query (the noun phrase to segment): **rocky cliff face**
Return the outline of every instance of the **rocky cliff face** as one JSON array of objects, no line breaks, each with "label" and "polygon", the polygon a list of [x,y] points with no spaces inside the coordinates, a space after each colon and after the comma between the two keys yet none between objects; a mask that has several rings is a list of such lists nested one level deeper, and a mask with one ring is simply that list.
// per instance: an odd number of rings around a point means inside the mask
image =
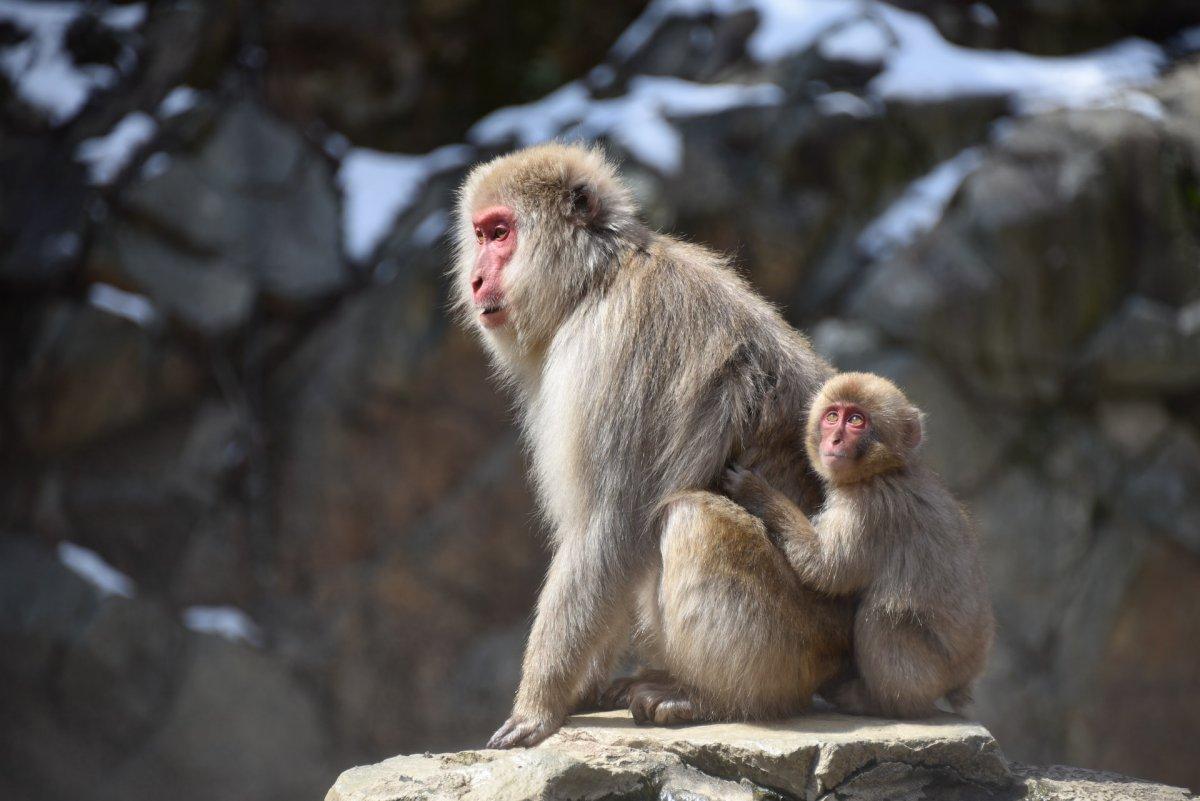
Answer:
[{"label": "rocky cliff face", "polygon": [[[323,792],[339,767],[412,751],[479,744],[506,713],[545,558],[506,401],[490,384],[480,350],[445,317],[445,228],[453,189],[470,162],[553,135],[597,138],[622,159],[652,224],[734,253],[754,283],[842,369],[873,369],[897,379],[930,414],[929,456],[980,521],[1000,629],[976,711],[1014,759],[1081,764],[1200,787],[1190,747],[1199,731],[1200,549],[1200,82],[1194,4],[1012,4],[750,3],[560,4],[527,18],[512,5],[351,2],[320,12],[303,3],[38,4],[0,3],[0,530],[0,680],[0,785],[11,797],[148,797],[164,784],[199,797],[281,798]],[[491,16],[516,22],[498,45]]]},{"label": "rocky cliff face", "polygon": [[952,716],[922,722],[891,722],[825,713],[771,725],[721,724],[671,728],[635,726],[626,712],[578,716],[561,732],[533,750],[483,751],[402,756],[344,772],[326,796],[326,801],[396,801],[400,799],[659,799],[663,801],[747,801],[795,799],[972,799],[1105,801],[1118,798],[1151,801],[1183,801],[1194,796],[1185,790],[1110,774],[1061,767],[1041,768],[1008,764],[987,729]]}]

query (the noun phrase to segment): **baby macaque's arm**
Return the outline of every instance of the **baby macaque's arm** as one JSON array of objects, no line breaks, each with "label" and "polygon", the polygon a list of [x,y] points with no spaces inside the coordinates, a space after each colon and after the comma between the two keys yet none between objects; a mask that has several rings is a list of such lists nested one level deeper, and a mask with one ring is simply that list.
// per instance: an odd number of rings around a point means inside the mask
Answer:
[{"label": "baby macaque's arm", "polygon": [[760,475],[734,464],[725,473],[722,485],[728,496],[752,514],[763,520],[769,536],[781,550],[803,583],[813,589],[835,595],[850,594],[860,590],[867,582],[866,570],[854,560],[845,559],[846,554],[836,554],[804,512],[786,496],[767,483]]}]

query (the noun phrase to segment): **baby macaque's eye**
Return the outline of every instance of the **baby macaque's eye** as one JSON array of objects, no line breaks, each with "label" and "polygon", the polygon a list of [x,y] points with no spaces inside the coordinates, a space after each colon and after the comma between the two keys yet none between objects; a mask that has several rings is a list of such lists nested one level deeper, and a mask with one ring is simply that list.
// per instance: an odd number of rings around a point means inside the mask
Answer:
[{"label": "baby macaque's eye", "polygon": [[824,419],[826,423],[832,424],[838,422],[838,413],[833,410],[829,410],[825,415]]},{"label": "baby macaque's eye", "polygon": [[860,427],[865,425],[866,421],[864,415],[857,413],[852,413],[847,420],[848,424],[853,427]]}]

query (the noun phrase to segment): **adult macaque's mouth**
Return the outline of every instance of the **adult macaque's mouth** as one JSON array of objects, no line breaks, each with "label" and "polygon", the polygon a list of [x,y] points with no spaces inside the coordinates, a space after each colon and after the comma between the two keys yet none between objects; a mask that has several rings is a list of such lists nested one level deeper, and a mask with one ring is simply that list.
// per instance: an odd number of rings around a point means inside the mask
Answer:
[{"label": "adult macaque's mouth", "polygon": [[491,304],[480,307],[479,319],[482,325],[487,328],[495,328],[505,325],[508,321],[508,316],[506,307],[502,304]]}]

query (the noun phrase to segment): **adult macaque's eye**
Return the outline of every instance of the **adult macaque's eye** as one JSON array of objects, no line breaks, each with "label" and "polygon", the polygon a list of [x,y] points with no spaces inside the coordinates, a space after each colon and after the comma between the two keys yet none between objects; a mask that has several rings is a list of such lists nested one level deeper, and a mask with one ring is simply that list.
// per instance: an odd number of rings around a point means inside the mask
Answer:
[{"label": "adult macaque's eye", "polygon": [[825,422],[832,424],[837,422],[838,418],[838,412],[831,410],[826,413],[824,418]]},{"label": "adult macaque's eye", "polygon": [[504,240],[507,236],[509,232],[506,226],[497,226],[493,231],[493,240],[498,241]]},{"label": "adult macaque's eye", "polygon": [[482,244],[484,241],[484,234],[481,228],[475,228],[475,234],[477,241]]}]

